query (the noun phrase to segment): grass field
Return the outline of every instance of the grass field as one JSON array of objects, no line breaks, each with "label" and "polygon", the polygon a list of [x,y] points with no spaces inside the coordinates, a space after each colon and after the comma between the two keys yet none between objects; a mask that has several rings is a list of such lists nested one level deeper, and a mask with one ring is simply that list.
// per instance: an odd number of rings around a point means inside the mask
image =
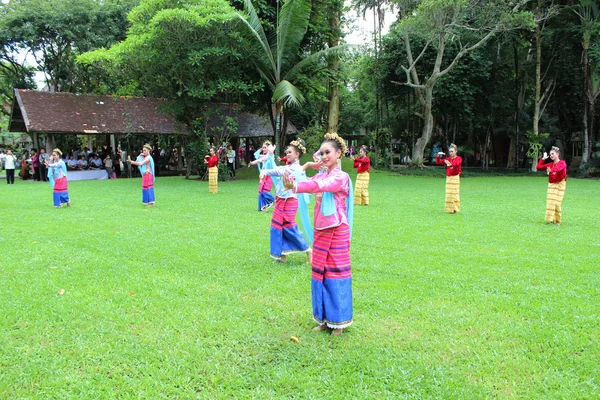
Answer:
[{"label": "grass field", "polygon": [[600,181],[568,180],[561,227],[544,224],[546,181],[544,174],[534,177],[474,177],[461,180],[462,214],[443,214],[444,179],[404,176],[374,171],[370,182],[371,206],[356,209],[352,243],[354,324],[339,338],[311,331],[310,269],[303,255],[292,255],[286,266],[269,259],[269,213],[256,212],[257,172],[251,178],[219,183],[219,194],[210,196],[206,182],[160,177],[155,182],[157,205],[149,210],[141,205],[141,179],[72,182],[69,187],[73,206],[54,210],[49,184],[17,181],[12,187],[0,182],[1,231],[0,236],[0,398],[312,398],[316,399],[447,398],[600,398],[600,222],[599,217]]}]

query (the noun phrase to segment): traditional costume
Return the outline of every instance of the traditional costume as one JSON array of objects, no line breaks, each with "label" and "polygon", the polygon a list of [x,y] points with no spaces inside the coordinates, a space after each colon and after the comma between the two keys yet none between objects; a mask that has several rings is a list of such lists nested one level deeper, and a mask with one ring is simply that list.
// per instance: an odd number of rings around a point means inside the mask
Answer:
[{"label": "traditional costume", "polygon": [[[282,179],[277,179],[276,188],[276,198],[273,216],[271,221],[270,238],[270,249],[271,257],[280,260],[282,255],[286,255],[297,252],[306,252],[310,250],[309,244],[299,229],[295,221],[297,212],[300,207],[301,220],[304,230],[310,240],[313,241],[313,234],[312,227],[308,213],[307,205],[310,199],[308,194],[304,194],[298,195],[290,189],[286,189]],[[276,177],[281,177],[285,174],[295,177],[296,182],[300,182],[308,180],[298,161],[295,162],[285,166],[280,166],[274,169],[262,170],[262,174],[267,178]]]},{"label": "traditional costume", "polygon": [[460,175],[462,172],[462,159],[460,156],[450,157],[442,159],[439,154],[436,157],[436,165],[445,165],[445,160],[449,160],[452,164],[450,166],[446,166],[446,185],[445,208],[444,212],[451,213],[456,213],[460,212]]},{"label": "traditional costume", "polygon": [[370,158],[366,156],[362,158],[358,157],[354,159],[354,168],[357,168],[356,188],[354,194],[354,205],[369,205],[369,196],[368,189],[370,177]]},{"label": "traditional costume", "polygon": [[[270,176],[266,176],[264,179],[260,180],[258,188],[258,211],[265,211],[272,206],[275,201],[274,196],[270,192],[274,182]],[[258,164],[259,173],[264,169],[274,169],[276,166],[273,152],[269,149],[268,154],[261,154],[260,150],[256,151],[254,155],[256,160],[250,163],[252,164]]]},{"label": "traditional costume", "polygon": [[140,173],[142,176],[142,203],[145,205],[154,205],[155,201],[154,187],[153,186],[155,178],[154,169],[154,163],[153,158],[149,155],[145,157],[141,155],[136,159],[136,162],[140,163],[139,168]]},{"label": "traditional costume", "polygon": [[[70,200],[68,191],[67,168],[63,160],[59,158],[59,161],[48,164],[48,177],[50,184],[53,189],[53,196],[54,206],[58,208],[65,204],[70,205]],[[56,148],[53,152],[60,152]]]},{"label": "traditional costume", "polygon": [[348,174],[337,168],[325,173],[320,173],[304,182],[296,182],[294,193],[317,193],[314,214],[314,240],[312,264],[312,298],[313,316],[316,322],[321,325],[325,324],[329,327],[335,329],[342,329],[352,324],[353,313],[352,300],[352,279],[350,257],[350,243],[352,222],[353,206],[351,199],[353,197],[351,181]]},{"label": "traditional costume", "polygon": [[[567,165],[564,160],[560,160],[557,162],[540,159],[536,167],[539,170],[544,170],[549,169],[548,173],[549,181],[547,194],[546,213],[545,220],[551,223],[555,223],[560,224],[562,219],[562,200],[563,200],[566,187],[567,173]],[[553,147],[552,150],[559,152],[558,147]]]},{"label": "traditional costume", "polygon": [[209,177],[208,175],[209,185],[209,192],[214,194],[218,192],[218,165],[219,157],[216,155],[208,157],[210,156],[204,157],[207,161],[208,167],[208,171]]}]

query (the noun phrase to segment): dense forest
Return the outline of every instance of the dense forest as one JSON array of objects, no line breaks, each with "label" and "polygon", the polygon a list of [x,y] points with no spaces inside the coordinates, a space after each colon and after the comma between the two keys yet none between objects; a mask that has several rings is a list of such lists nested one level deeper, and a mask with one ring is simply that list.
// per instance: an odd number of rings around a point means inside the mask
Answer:
[{"label": "dense forest", "polygon": [[[140,0],[11,0],[0,5],[0,95],[4,104],[1,131],[6,136],[13,88],[34,88],[34,72],[42,72],[47,90],[129,96],[151,96],[172,99],[172,112],[195,133],[188,144],[199,152],[207,140],[202,122],[208,103],[234,103],[269,116],[277,142],[286,142],[286,124],[293,123],[310,143],[328,130],[356,138],[357,144],[370,144],[381,168],[404,162],[416,167],[430,161],[432,153],[456,142],[468,166],[515,168],[530,168],[532,161],[554,144],[560,147],[572,170],[593,175],[600,171],[600,114],[597,100],[600,93],[600,31],[599,2],[589,0],[501,0],[492,2],[479,0],[331,0]],[[376,21],[369,45],[352,47],[343,43],[351,9],[374,15]],[[388,33],[383,34],[383,17],[392,11],[395,20]],[[24,52],[33,55],[36,66],[22,63]]]}]

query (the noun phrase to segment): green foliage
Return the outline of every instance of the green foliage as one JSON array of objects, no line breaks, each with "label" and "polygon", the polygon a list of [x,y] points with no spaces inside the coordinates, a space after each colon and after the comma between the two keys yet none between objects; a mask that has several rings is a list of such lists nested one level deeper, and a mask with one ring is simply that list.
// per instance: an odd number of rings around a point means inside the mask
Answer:
[{"label": "green foliage", "polygon": [[143,95],[173,99],[173,110],[179,118],[191,126],[193,120],[201,116],[203,110],[202,103],[214,100],[227,101],[247,96],[262,88],[262,84],[241,79],[241,68],[244,61],[239,50],[242,46],[242,39],[234,29],[235,10],[224,0],[191,0],[174,3],[160,0],[145,0],[128,15],[131,25],[125,40],[110,48],[87,53],[78,58],[80,63],[102,69],[115,77],[121,88],[120,94]]}]

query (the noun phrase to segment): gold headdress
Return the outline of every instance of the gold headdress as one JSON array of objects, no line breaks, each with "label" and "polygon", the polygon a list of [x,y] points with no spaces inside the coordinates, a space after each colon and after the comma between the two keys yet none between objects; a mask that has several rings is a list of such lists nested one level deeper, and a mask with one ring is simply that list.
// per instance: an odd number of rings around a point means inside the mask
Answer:
[{"label": "gold headdress", "polygon": [[332,140],[337,142],[342,153],[342,157],[346,154],[347,150],[347,146],[345,140],[335,132],[329,132],[324,135],[324,136],[326,140]]},{"label": "gold headdress", "polygon": [[152,147],[148,144],[144,144],[143,148],[144,148],[150,151],[152,150]]},{"label": "gold headdress", "polygon": [[61,154],[63,154],[61,150],[57,148],[56,148],[52,151],[55,152],[61,156],[63,155]]},{"label": "gold headdress", "polygon": [[452,143],[451,143],[449,147],[449,149],[454,148],[455,150],[456,151],[457,151],[457,147],[456,144]]},{"label": "gold headdress", "polygon": [[268,146],[272,145],[272,144],[269,140],[265,140],[267,141],[263,142],[263,145],[267,145]]},{"label": "gold headdress", "polygon": [[560,151],[559,147],[556,146],[552,146],[551,151],[554,151],[560,153]]},{"label": "gold headdress", "polygon": [[291,142],[290,141],[290,146],[293,146],[299,149],[302,153],[302,154],[306,154],[306,149],[304,140],[297,138],[297,139]]}]

